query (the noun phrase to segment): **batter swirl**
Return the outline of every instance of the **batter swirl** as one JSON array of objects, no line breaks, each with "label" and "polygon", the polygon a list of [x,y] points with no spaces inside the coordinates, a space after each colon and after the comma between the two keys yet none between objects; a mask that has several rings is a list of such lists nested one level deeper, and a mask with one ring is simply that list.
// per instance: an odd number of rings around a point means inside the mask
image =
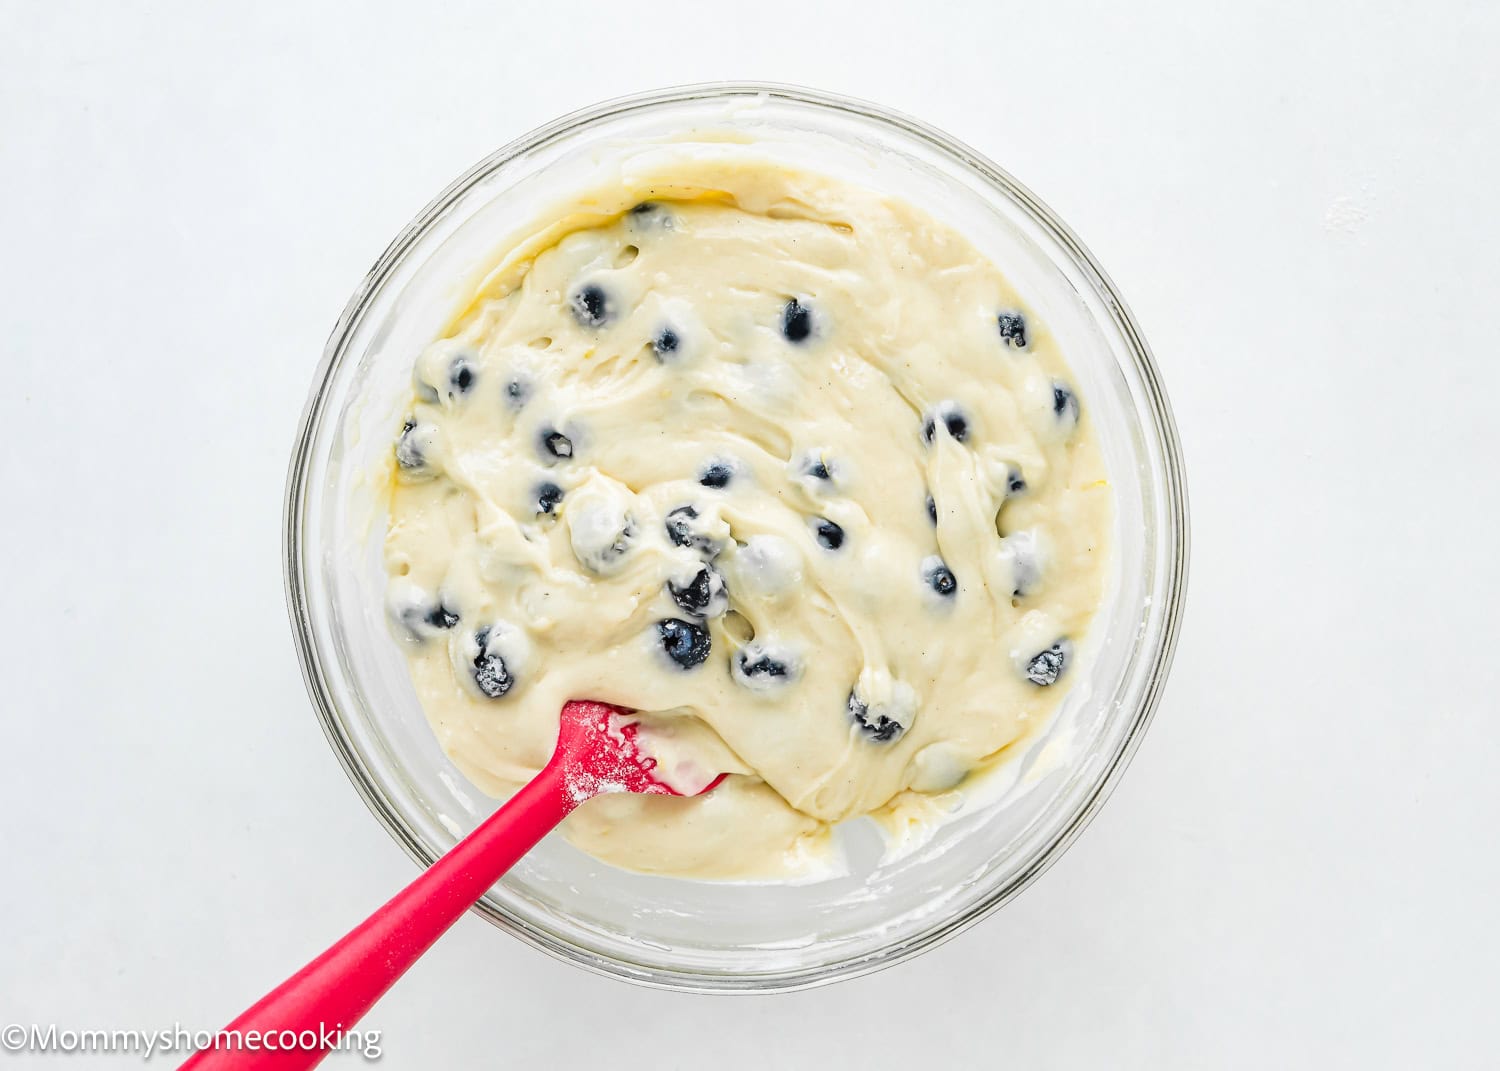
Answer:
[{"label": "batter swirl", "polygon": [[578,846],[620,867],[690,876],[768,878],[807,875],[826,863],[832,823],[869,812],[894,823],[928,816],[930,802],[1045,721],[1067,687],[1104,579],[1113,506],[1087,412],[1048,329],[964,238],[911,206],[843,182],[747,160],[684,162],[580,200],[507,253],[451,327],[415,361],[413,403],[396,436],[387,552],[390,615],[408,650],[413,683],[444,749],[482,789],[504,796],[546,762],[565,700],[590,697],[643,711],[666,769],[683,778],[725,769],[735,775],[702,799],[609,797],[580,810],[564,828]]}]

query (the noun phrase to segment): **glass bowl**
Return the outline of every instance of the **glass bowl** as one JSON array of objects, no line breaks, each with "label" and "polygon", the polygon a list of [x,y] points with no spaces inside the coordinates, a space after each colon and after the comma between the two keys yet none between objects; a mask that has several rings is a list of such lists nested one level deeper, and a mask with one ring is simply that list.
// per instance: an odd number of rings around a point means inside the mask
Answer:
[{"label": "glass bowl", "polygon": [[554,835],[537,848],[476,906],[485,918],[560,959],[642,984],[696,991],[787,990],[870,972],[932,947],[1005,904],[1061,854],[1104,800],[1138,744],[1163,688],[1181,618],[1188,542],[1185,490],[1176,432],[1151,356],[1121,297],[1077,237],[1026,189],[983,156],[928,125],[876,106],[805,89],[763,84],[717,84],[664,90],[605,103],[560,119],[496,151],[448,187],[394,240],[361,284],[332,332],[304,414],[286,490],[285,549],[289,608],[306,682],[329,741],[372,811],[417,862],[426,866],[494,809],[440,752],[383,616],[383,499],[378,472],[411,391],[410,367],[510,236],[572,191],[595,187],[650,143],[671,139],[742,150],[895,193],[954,226],[995,262],[1055,335],[1090,408],[1117,497],[1113,575],[1070,692],[1050,726],[1015,753],[947,823],[884,855],[871,828],[847,830],[850,873],[820,882],[757,885],[699,882],[622,872],[598,862]]}]

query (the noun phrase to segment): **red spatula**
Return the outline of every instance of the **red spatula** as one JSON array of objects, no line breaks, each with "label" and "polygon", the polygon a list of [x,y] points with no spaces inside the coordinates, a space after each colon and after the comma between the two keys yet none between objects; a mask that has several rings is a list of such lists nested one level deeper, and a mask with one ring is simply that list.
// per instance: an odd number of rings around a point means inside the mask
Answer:
[{"label": "red spatula", "polygon": [[[517,861],[580,804],[597,795],[620,792],[681,795],[651,774],[656,762],[640,753],[631,712],[599,702],[573,701],[563,707],[557,748],[547,765],[511,799],[374,914],[229,1024],[224,1031],[283,1037],[289,1032],[337,1041],[337,1030],[348,1030],[423,953]],[[214,1071],[312,1068],[330,1051],[315,1044],[308,1048],[250,1051],[246,1048],[203,1049],[181,1066]],[[721,776],[700,791],[707,791],[723,780]]]}]

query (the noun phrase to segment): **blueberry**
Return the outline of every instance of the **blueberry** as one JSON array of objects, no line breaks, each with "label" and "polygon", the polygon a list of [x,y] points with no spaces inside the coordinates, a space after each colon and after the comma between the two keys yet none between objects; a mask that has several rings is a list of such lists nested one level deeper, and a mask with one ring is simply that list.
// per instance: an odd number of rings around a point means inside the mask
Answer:
[{"label": "blueberry", "polygon": [[634,518],[627,514],[623,519],[623,524],[616,534],[615,539],[600,551],[600,560],[607,564],[618,560],[624,556],[629,550],[636,533]]},{"label": "blueberry", "polygon": [[459,623],[460,615],[443,603],[442,599],[414,587],[408,587],[409,597],[403,600],[395,612],[396,618],[410,636],[419,641],[431,638],[437,633],[451,629]]},{"label": "blueberry", "polygon": [[1028,486],[1020,469],[1013,467],[1009,469],[1007,484],[1007,494],[1011,496],[1018,495],[1026,491]]},{"label": "blueberry", "polygon": [[621,563],[631,551],[638,532],[634,517],[621,497],[613,495],[602,496],[585,488],[575,502],[569,518],[569,539],[576,559],[593,573],[610,575],[618,571]]},{"label": "blueberry", "polygon": [[683,612],[695,618],[710,618],[720,616],[728,607],[728,593],[722,576],[710,566],[704,566],[695,575],[689,584],[682,586],[669,580],[667,585],[670,595]]},{"label": "blueberry", "polygon": [[743,649],[737,657],[737,672],[747,678],[785,678],[790,673],[786,663],[779,661],[764,653],[753,653]]},{"label": "blueberry", "polygon": [[425,643],[454,628],[461,620],[461,614],[439,594],[419,586],[406,577],[393,577],[387,591],[386,608],[392,622],[397,628],[398,634],[414,643]]},{"label": "blueberry", "polygon": [[460,394],[466,394],[474,383],[477,375],[469,361],[463,357],[457,357],[450,367],[449,382],[452,390]]},{"label": "blueberry", "polygon": [[785,306],[782,314],[781,329],[784,336],[788,341],[799,344],[807,340],[813,332],[813,321],[811,311],[800,303],[797,298],[792,298]]},{"label": "blueberry", "polygon": [[738,684],[754,692],[767,692],[778,689],[801,675],[801,660],[794,649],[778,644],[754,640],[745,645],[731,660],[730,667],[731,675]]},{"label": "blueberry", "polygon": [[698,517],[698,511],[690,505],[676,508],[668,513],[665,523],[665,528],[669,538],[674,545],[685,547],[692,546],[694,537],[693,528],[690,522]]},{"label": "blueberry", "polygon": [[698,666],[706,660],[711,650],[711,638],[707,629],[701,625],[678,619],[665,619],[658,622],[656,626],[664,651],[678,666],[685,670]]},{"label": "blueberry", "polygon": [[666,517],[664,526],[669,539],[676,546],[692,548],[711,557],[717,556],[723,548],[720,542],[702,530],[702,526],[694,522],[699,518],[699,511],[689,504],[670,511]]},{"label": "blueberry", "polygon": [[956,441],[962,443],[968,436],[969,427],[967,419],[954,401],[942,401],[926,417],[923,427],[924,440],[929,444],[934,441],[937,424],[940,420],[950,436]]},{"label": "blueberry", "polygon": [[935,555],[923,560],[922,567],[922,575],[924,580],[937,594],[949,599],[956,594],[958,585],[954,574],[940,558]]},{"label": "blueberry", "polygon": [[1028,343],[1026,331],[1026,321],[1024,315],[1018,311],[1000,311],[997,316],[997,320],[1000,336],[1004,344],[1016,349],[1025,349]]},{"label": "blueberry", "polygon": [[804,487],[812,494],[826,494],[842,488],[845,474],[842,462],[835,459],[829,459],[825,451],[820,449],[806,452],[795,462],[795,470]]},{"label": "blueberry", "polygon": [[1036,655],[1028,663],[1026,669],[1026,679],[1037,686],[1049,686],[1056,682],[1063,671],[1068,656],[1062,640]]},{"label": "blueberry", "polygon": [[515,681],[500,653],[487,650],[491,631],[488,626],[478,630],[475,635],[477,651],[472,663],[472,671],[475,683],[482,694],[491,699],[501,698],[511,690]]},{"label": "blueberry", "polygon": [[838,550],[844,542],[845,534],[844,529],[834,522],[825,518],[817,518],[815,529],[817,541],[827,550]]},{"label": "blueberry", "polygon": [[538,486],[536,493],[537,515],[552,515],[564,496],[564,492],[562,488],[552,482],[544,482]]},{"label": "blueberry", "polygon": [[906,728],[901,722],[882,713],[872,715],[867,704],[851,691],[848,698],[848,711],[851,718],[859,728],[875,741],[884,742],[893,741],[903,734]]},{"label": "blueberry", "polygon": [[530,398],[532,393],[531,385],[522,379],[517,378],[509,381],[505,388],[505,400],[512,409],[518,410],[524,406]]},{"label": "blueberry", "polygon": [[635,229],[641,231],[670,230],[673,226],[673,218],[666,204],[648,200],[637,204],[628,211],[628,223]]},{"label": "blueberry", "polygon": [[596,284],[588,284],[575,291],[570,300],[573,315],[580,325],[588,327],[601,327],[614,316],[608,296],[603,288]]},{"label": "blueberry", "polygon": [[413,433],[418,426],[415,420],[409,417],[404,422],[401,433],[395,446],[395,455],[398,463],[403,469],[414,470],[424,467],[426,460],[421,444]]},{"label": "blueberry", "polygon": [[425,613],[423,620],[431,627],[444,630],[450,629],[459,623],[460,616],[439,601]]},{"label": "blueberry", "polygon": [[1052,404],[1054,415],[1060,422],[1068,424],[1076,424],[1080,416],[1080,404],[1076,396],[1068,386],[1060,381],[1054,381],[1052,385]]},{"label": "blueberry", "polygon": [[928,494],[925,501],[926,510],[930,521],[934,526],[937,524],[937,509],[934,497]]},{"label": "blueberry", "polygon": [[540,442],[543,453],[554,459],[567,459],[572,457],[574,452],[573,443],[567,436],[552,428],[548,428],[541,433]]},{"label": "blueberry", "polygon": [[733,474],[733,468],[728,464],[721,461],[716,461],[711,463],[702,471],[698,482],[703,486],[716,489],[726,487],[731,481]]},{"label": "blueberry", "polygon": [[654,353],[658,360],[665,362],[676,353],[680,345],[680,340],[675,331],[668,327],[661,330],[653,339],[651,344]]}]

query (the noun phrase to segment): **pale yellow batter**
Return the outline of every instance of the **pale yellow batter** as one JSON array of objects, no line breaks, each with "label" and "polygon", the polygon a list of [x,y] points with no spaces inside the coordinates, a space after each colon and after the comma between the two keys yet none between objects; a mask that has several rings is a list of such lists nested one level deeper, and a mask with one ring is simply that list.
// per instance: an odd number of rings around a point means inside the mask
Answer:
[{"label": "pale yellow batter", "polygon": [[628,869],[705,877],[801,877],[826,864],[832,823],[865,813],[902,823],[1045,720],[1077,673],[1078,643],[1101,597],[1113,508],[1087,414],[1047,328],[964,238],[912,207],[861,188],[764,163],[689,160],[588,197],[508,252],[443,338],[416,360],[414,402],[397,438],[387,552],[391,617],[408,648],[414,685],[445,751],[485,791],[505,796],[546,762],[565,700],[588,697],[642,710],[667,768],[683,778],[721,769],[736,774],[702,798],[610,797],[585,805],[565,826],[575,845]]}]

